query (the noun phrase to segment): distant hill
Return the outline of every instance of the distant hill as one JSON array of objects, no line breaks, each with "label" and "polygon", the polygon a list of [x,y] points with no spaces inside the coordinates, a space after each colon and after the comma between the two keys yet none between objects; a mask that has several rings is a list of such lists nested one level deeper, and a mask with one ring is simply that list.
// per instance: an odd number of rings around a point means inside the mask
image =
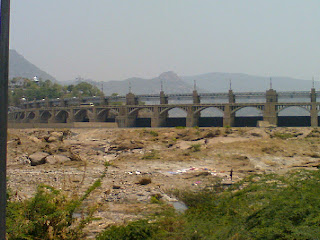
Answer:
[{"label": "distant hill", "polygon": [[159,94],[161,89],[161,83],[162,81],[164,91],[167,93],[185,93],[192,92],[193,86],[181,80],[181,79],[176,73],[172,72],[166,72],[159,75],[158,77],[150,79],[134,78],[130,78],[123,81],[109,81],[104,84],[104,90],[105,94],[109,95],[113,93],[118,93],[122,95],[126,94],[129,90],[129,86],[131,85],[132,92],[136,94]]},{"label": "distant hill", "polygon": [[[169,71],[161,74],[157,77],[150,79],[137,78],[135,77],[120,81],[96,82],[90,79],[85,80],[83,79],[80,81],[85,81],[97,86],[100,90],[103,84],[104,93],[108,96],[113,93],[117,93],[121,95],[124,95],[129,92],[129,85],[131,85],[132,92],[135,94],[159,94],[161,87],[161,81],[163,84],[163,88],[166,94],[179,93],[192,93],[194,86],[194,80],[196,80],[197,89],[199,93],[212,92],[227,92],[230,87],[230,78],[232,81],[232,89],[236,92],[244,92],[265,91],[270,88],[270,77],[264,77],[238,73],[210,73],[191,76],[178,76],[175,72]],[[272,88],[278,91],[309,91],[312,86],[312,80],[305,80],[286,77],[272,77]],[[64,83],[72,84],[79,83],[79,79],[76,80],[65,82]],[[316,90],[320,87],[320,82],[315,82]]]},{"label": "distant hill", "polygon": [[[134,94],[159,94],[161,89],[161,81],[163,84],[163,90],[167,93],[191,93],[193,90],[193,84],[189,84],[182,80],[176,73],[170,71],[161,74],[157,77],[150,79],[137,78],[135,77],[120,81],[96,82],[90,79],[85,79],[87,80],[82,79],[81,81],[85,81],[97,86],[100,90],[103,84],[104,93],[108,96],[113,93],[117,93],[120,95],[124,95],[129,92],[129,88],[131,85],[131,89]],[[63,84],[75,84],[79,82],[79,79],[74,79],[76,80],[64,82]]]},{"label": "distant hill", "polygon": [[[237,92],[264,91],[270,88],[270,77],[266,77],[256,76],[246,74],[238,73],[217,73],[210,73],[192,76],[182,76],[181,79],[187,83],[191,84],[195,79],[199,89],[199,93],[201,88],[205,89],[210,92],[224,92],[228,91],[230,85],[229,83],[231,78],[232,84],[232,89]],[[312,86],[312,80],[306,80],[298,79],[287,77],[272,77],[272,88],[278,91],[293,91],[310,90]],[[319,88],[320,86],[319,82],[316,82],[314,87]]]},{"label": "distant hill", "polygon": [[15,50],[10,50],[9,55],[9,79],[11,79],[17,77],[32,78],[35,76],[43,80],[49,80],[56,82],[58,81],[52,76],[31,63],[27,60]]}]

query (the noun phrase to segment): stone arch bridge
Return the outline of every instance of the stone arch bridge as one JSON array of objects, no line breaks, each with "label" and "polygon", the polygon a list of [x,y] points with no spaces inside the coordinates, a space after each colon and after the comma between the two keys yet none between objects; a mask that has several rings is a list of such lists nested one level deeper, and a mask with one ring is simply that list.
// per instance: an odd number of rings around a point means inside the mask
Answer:
[{"label": "stone arch bridge", "polygon": [[313,87],[310,94],[310,102],[278,102],[278,95],[276,91],[272,89],[268,90],[265,95],[265,102],[250,103],[246,102],[237,103],[235,99],[235,95],[231,89],[227,95],[229,101],[225,103],[201,103],[200,98],[196,90],[193,93],[193,103],[187,104],[169,104],[167,96],[162,92],[160,94],[160,104],[146,105],[139,104],[137,97],[131,93],[127,94],[125,105],[113,105],[103,101],[98,104],[91,103],[66,106],[65,102],[61,100],[61,104],[55,106],[48,104],[48,99],[43,106],[31,103],[25,104],[23,108],[15,109],[9,113],[9,122],[14,123],[45,123],[49,124],[58,123],[89,122],[106,122],[113,118],[119,127],[136,127],[136,122],[139,114],[143,113],[148,115],[151,120],[151,127],[165,127],[169,111],[176,108],[181,109],[186,112],[186,126],[189,127],[199,126],[199,119],[203,110],[210,108],[215,108],[222,112],[223,116],[223,126],[234,126],[236,112],[247,107],[255,108],[262,112],[263,120],[269,122],[270,124],[277,125],[279,112],[289,107],[299,107],[307,110],[310,114],[310,125],[314,127],[318,126],[318,116],[320,109],[320,104],[316,100],[316,93]]}]

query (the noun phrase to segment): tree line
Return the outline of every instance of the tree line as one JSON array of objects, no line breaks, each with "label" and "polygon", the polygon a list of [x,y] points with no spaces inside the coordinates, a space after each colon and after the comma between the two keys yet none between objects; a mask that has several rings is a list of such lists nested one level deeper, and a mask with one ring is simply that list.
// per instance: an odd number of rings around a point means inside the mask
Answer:
[{"label": "tree line", "polygon": [[19,105],[22,99],[30,100],[40,100],[46,98],[52,99],[53,98],[65,98],[78,97],[103,96],[103,92],[96,87],[86,82],[81,82],[77,84],[73,84],[64,86],[60,84],[47,80],[43,81],[43,80],[36,81],[24,78],[13,78],[9,83],[9,105]]}]

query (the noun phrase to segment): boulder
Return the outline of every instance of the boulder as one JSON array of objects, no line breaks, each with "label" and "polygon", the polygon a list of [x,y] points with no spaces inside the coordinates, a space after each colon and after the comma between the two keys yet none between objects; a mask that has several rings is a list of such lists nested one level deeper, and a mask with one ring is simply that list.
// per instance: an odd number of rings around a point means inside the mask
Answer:
[{"label": "boulder", "polygon": [[43,141],[38,138],[34,136],[29,136],[28,139],[33,142],[36,143],[40,143]]},{"label": "boulder", "polygon": [[145,146],[144,145],[142,141],[128,140],[123,140],[125,141],[118,142],[114,142],[113,145],[111,145],[108,151],[121,151],[137,149],[141,149]]},{"label": "boulder", "polygon": [[29,158],[31,162],[31,166],[35,166],[43,164],[46,162],[46,157],[50,154],[43,152],[37,152],[29,156]]},{"label": "boulder", "polygon": [[50,155],[46,157],[45,162],[51,164],[60,164],[65,162],[70,161],[70,158],[66,156],[62,155]]},{"label": "boulder", "polygon": [[50,143],[53,142],[63,141],[63,132],[53,132],[49,134],[51,135],[50,136],[45,138],[46,141]]}]

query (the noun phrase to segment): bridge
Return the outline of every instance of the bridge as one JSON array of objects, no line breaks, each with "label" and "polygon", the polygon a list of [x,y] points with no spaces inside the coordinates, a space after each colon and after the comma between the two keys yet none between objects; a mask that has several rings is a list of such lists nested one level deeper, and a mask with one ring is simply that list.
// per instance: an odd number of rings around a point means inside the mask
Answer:
[{"label": "bridge", "polygon": [[[142,112],[144,116],[150,120],[149,127],[164,127],[168,126],[168,114],[171,109],[181,109],[186,112],[185,126],[190,127],[199,126],[199,121],[202,111],[209,108],[217,109],[223,115],[222,120],[222,126],[235,126],[236,111],[249,107],[257,109],[262,112],[262,120],[268,122],[273,125],[278,125],[278,114],[283,110],[290,107],[298,107],[304,109],[310,113],[310,126],[314,127],[318,127],[318,116],[320,109],[320,104],[317,100],[317,93],[313,87],[310,92],[280,92],[270,89],[265,92],[251,93],[235,93],[231,90],[226,93],[211,93],[199,94],[195,89],[192,94],[175,94],[167,95],[162,91],[157,95],[141,95],[137,96],[130,92],[125,96],[101,97],[80,98],[58,99],[48,99],[29,101],[22,101],[20,108],[15,108],[9,112],[9,122],[16,124],[22,123],[45,124],[62,124],[80,122],[115,122],[117,126],[122,128],[137,127],[139,116]],[[282,102],[278,100],[282,98],[310,98],[309,102]],[[226,100],[221,102],[205,103],[201,103],[201,100],[206,98],[213,99],[221,98]],[[238,102],[235,100],[240,98],[249,99],[253,98],[258,100],[255,102]],[[172,101],[191,99],[192,103],[169,103],[169,99]],[[142,103],[142,101],[159,101],[158,104],[150,104]]]}]

